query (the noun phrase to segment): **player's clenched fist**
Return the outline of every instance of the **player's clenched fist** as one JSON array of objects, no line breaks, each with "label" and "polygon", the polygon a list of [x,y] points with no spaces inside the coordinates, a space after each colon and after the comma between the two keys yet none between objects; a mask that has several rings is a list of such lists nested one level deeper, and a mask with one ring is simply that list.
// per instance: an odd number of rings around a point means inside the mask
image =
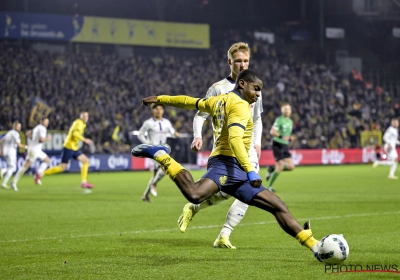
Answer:
[{"label": "player's clenched fist", "polygon": [[151,96],[144,98],[142,101],[142,105],[147,106],[150,104],[155,103],[157,103],[157,96]]},{"label": "player's clenched fist", "polygon": [[251,171],[247,173],[247,176],[250,182],[251,186],[255,188],[259,188],[261,185],[262,184],[262,180],[258,173],[255,172],[255,171]]},{"label": "player's clenched fist", "polygon": [[191,149],[196,152],[200,151],[201,148],[203,143],[202,138],[198,137],[195,137],[191,145]]}]

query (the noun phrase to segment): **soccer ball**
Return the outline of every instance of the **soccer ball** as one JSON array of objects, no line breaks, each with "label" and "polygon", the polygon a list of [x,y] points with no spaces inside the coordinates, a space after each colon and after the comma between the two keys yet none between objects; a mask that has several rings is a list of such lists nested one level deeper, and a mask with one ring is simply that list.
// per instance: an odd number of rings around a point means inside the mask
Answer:
[{"label": "soccer ball", "polygon": [[346,260],[349,254],[349,247],[347,242],[342,235],[335,234],[331,234],[322,238],[318,245],[318,251],[320,259],[325,263],[330,264],[339,264]]}]

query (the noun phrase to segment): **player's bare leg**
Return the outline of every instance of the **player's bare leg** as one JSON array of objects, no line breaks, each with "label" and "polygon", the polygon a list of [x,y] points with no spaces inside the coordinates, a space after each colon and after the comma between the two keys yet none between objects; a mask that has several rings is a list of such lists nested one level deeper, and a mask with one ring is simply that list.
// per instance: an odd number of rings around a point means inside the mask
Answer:
[{"label": "player's bare leg", "polygon": [[314,238],[311,231],[309,227],[309,222],[304,229],[292,215],[286,206],[281,199],[272,192],[265,190],[257,194],[252,200],[249,204],[268,212],[274,215],[278,223],[285,232],[298,240],[300,244],[308,248],[317,256],[318,252],[317,245],[319,241]]},{"label": "player's bare leg", "polygon": [[82,154],[77,157],[77,159],[82,163],[81,170],[81,186],[83,190],[84,188],[85,193],[91,193],[91,189],[95,188],[93,187],[95,186],[87,182],[87,178],[89,166],[89,160],[85,154]]}]

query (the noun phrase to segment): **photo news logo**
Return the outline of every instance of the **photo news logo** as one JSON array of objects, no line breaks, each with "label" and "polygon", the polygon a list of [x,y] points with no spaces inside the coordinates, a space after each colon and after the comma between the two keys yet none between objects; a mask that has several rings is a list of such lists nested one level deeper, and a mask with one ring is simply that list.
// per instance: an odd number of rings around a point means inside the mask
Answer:
[{"label": "photo news logo", "polygon": [[376,264],[363,264],[365,265],[359,264],[330,264],[332,265],[326,264],[325,267],[325,273],[348,273],[352,272],[357,273],[389,273],[400,274],[399,268],[398,264],[378,264],[374,263]]}]

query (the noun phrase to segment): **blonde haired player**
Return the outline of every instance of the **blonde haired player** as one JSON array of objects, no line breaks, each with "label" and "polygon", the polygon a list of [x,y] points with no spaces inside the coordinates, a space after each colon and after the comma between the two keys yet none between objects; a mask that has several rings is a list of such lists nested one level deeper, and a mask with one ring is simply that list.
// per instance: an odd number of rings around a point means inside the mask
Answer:
[{"label": "blonde haired player", "polygon": [[390,166],[390,169],[388,178],[397,180],[399,178],[394,175],[396,171],[398,163],[398,154],[396,149],[396,145],[400,144],[398,139],[398,135],[399,120],[394,117],[391,121],[391,125],[385,132],[383,137],[384,143],[385,141],[384,148],[385,152],[387,155],[387,161],[382,161],[376,160],[373,164],[373,168],[375,168],[379,165],[383,165]]},{"label": "blonde haired player", "polygon": [[[217,96],[228,93],[234,89],[237,76],[242,71],[248,69],[251,55],[251,51],[247,43],[239,42],[232,45],[228,51],[228,64],[230,67],[230,73],[228,77],[212,85],[207,92],[206,97]],[[222,248],[237,249],[231,243],[229,239],[230,235],[233,230],[242,220],[249,206],[236,198],[227,214],[226,220],[220,233],[214,242],[213,246],[217,248]],[[253,133],[253,141],[249,153],[249,158],[256,172],[259,173],[259,166],[258,162],[261,151],[261,141],[262,129],[261,114],[263,111],[261,94],[256,102],[250,105],[254,124]],[[218,192],[207,200],[199,204],[188,203],[184,206],[183,211],[178,220],[180,232],[185,232],[187,227],[195,214],[201,210],[218,204],[231,196],[222,192]],[[205,112],[198,111],[195,116],[193,122],[194,138],[191,149],[197,152],[201,149],[203,143],[202,138],[202,127],[209,114]],[[214,134],[214,141],[219,129],[213,126]]]},{"label": "blonde haired player", "polygon": [[[28,154],[22,167],[18,171],[13,180],[11,184],[12,188],[17,188],[17,184],[20,179],[33,163],[38,159],[42,161],[40,166],[37,172],[42,173],[50,165],[50,160],[47,154],[42,151],[42,147],[43,143],[51,140],[51,135],[47,136],[47,128],[49,124],[49,120],[47,117],[41,119],[40,123],[32,130],[30,139],[31,137],[30,147],[28,151]],[[36,184],[41,184],[40,180],[38,181],[34,180]]]},{"label": "blonde haired player", "polygon": [[82,141],[92,147],[93,147],[93,141],[90,139],[84,137],[83,134],[87,123],[89,119],[89,112],[81,112],[80,117],[73,122],[70,128],[67,136],[64,142],[61,163],[60,165],[52,167],[43,172],[42,174],[38,172],[36,175],[35,180],[36,181],[40,180],[42,176],[55,174],[60,173],[65,171],[70,160],[73,158],[81,162],[81,186],[85,191],[89,193],[94,186],[87,182],[87,178],[89,166],[89,160],[86,155],[82,153],[79,149],[79,141]]},{"label": "blonde haired player", "polygon": [[[17,121],[15,121],[12,126],[12,129],[6,133],[6,134],[0,141],[2,145],[3,156],[5,157],[7,164],[7,168],[1,169],[0,172],[0,178],[4,178],[1,186],[5,189],[11,189],[7,184],[8,181],[17,168],[17,147],[22,148],[26,150],[30,147],[21,143],[20,137],[21,123]],[[14,191],[18,191],[18,188],[15,186],[13,186]]]}]

